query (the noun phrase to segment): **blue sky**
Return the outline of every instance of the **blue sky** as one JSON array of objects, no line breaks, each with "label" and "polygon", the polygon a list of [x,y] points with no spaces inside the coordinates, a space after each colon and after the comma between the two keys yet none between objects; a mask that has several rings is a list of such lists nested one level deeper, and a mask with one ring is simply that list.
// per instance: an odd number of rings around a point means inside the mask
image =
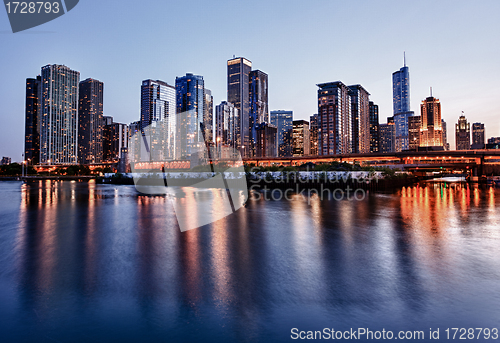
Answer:
[{"label": "blue sky", "polygon": [[108,1],[80,0],[79,4],[65,15],[41,26],[15,34],[11,33],[6,11],[0,10],[0,65],[2,77],[0,84],[0,115],[2,122],[0,141],[0,154],[20,161],[24,143],[25,79],[39,74],[41,66],[48,64],[64,64],[80,72],[82,80],[91,76],[104,82],[104,114],[113,116],[115,121],[128,123],[139,119],[141,81],[148,78],[159,79],[174,85],[175,78],[189,72],[204,76],[206,87],[212,90],[215,105],[226,99],[226,61],[234,55],[249,58],[255,67],[269,74],[269,109],[293,109],[295,118],[304,119],[317,112],[317,83],[340,80],[347,84],[362,84],[371,94],[371,100],[380,105],[381,123],[392,114],[392,73],[403,65],[403,51],[405,51],[410,72],[411,108],[419,115],[420,103],[429,93],[429,87],[433,86],[433,95],[441,100],[443,117],[448,123],[448,140],[454,148],[454,126],[462,110],[471,122],[485,122],[487,137],[500,136],[500,62],[500,1],[338,1],[334,0],[200,1]]}]

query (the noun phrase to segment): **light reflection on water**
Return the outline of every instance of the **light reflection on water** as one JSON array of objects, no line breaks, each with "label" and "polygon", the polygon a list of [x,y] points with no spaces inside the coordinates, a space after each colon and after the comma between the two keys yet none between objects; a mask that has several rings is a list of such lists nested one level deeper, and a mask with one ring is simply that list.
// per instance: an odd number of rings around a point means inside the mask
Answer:
[{"label": "light reflection on water", "polygon": [[[292,201],[268,201],[252,197],[245,207],[230,216],[200,228],[180,233],[169,198],[165,196],[141,196],[131,187],[48,181],[28,184],[0,182],[0,296],[0,330],[10,341],[163,341],[288,341],[291,327],[305,329],[368,327],[375,329],[400,330],[457,327],[481,327],[498,325],[500,302],[500,214],[500,191],[493,188],[479,188],[459,183],[423,184],[404,188],[394,193],[371,194],[363,201],[329,201],[295,195]],[[221,207],[220,197],[213,193],[215,218]],[[196,202],[196,196],[187,189],[185,202]]]}]

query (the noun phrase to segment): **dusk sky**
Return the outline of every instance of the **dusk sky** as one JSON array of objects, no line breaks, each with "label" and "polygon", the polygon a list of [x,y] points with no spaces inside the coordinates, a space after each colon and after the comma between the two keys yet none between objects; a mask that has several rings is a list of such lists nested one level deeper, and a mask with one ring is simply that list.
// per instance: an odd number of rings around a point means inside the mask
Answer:
[{"label": "dusk sky", "polygon": [[67,14],[48,23],[23,32],[12,34],[5,9],[0,11],[0,54],[2,80],[0,84],[0,116],[2,120],[0,140],[0,156],[9,156],[14,161],[20,161],[24,146],[25,79],[40,75],[41,67],[48,64],[63,64],[80,72],[80,80],[92,77],[104,82],[104,115],[113,116],[115,121],[127,123],[140,119],[140,81],[151,78],[162,80],[174,85],[176,76],[192,73],[204,76],[206,88],[211,89],[215,105],[226,99],[226,61],[234,56],[244,56],[253,62],[253,69],[259,69],[269,74],[269,110],[285,109],[294,111],[294,119],[307,119],[317,111],[317,83],[341,80],[347,84],[362,84],[371,94],[370,99],[380,106],[380,122],[385,123],[387,117],[392,115],[392,73],[403,66],[403,50],[410,70],[411,109],[420,115],[420,102],[429,95],[429,87],[433,87],[433,95],[441,100],[443,118],[448,122],[448,141],[454,149],[454,125],[463,110],[469,122],[482,122],[486,124],[486,138],[500,135],[500,62],[500,1],[337,1],[333,0],[317,1],[276,0],[258,1],[112,1],[80,0],[79,4]]}]

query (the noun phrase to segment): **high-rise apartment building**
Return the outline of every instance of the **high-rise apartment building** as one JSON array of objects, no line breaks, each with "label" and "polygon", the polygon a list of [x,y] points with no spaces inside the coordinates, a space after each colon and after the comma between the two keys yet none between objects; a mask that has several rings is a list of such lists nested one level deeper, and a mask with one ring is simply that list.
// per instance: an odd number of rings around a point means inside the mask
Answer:
[{"label": "high-rise apartment building", "polygon": [[250,81],[250,74],[252,67],[252,62],[242,57],[238,57],[227,61],[227,101],[233,104],[238,111],[240,123],[239,124],[240,128],[237,139],[237,144],[241,154],[244,158],[250,156],[250,128],[249,124],[250,114]]},{"label": "high-rise apartment building", "polygon": [[380,144],[379,125],[379,106],[371,101],[369,103],[369,109],[370,131],[370,153],[378,153]]},{"label": "high-rise apartment building", "polygon": [[408,118],[409,136],[409,150],[412,151],[417,151],[420,145],[420,136],[421,120],[421,116],[412,116]]},{"label": "high-rise apartment building", "polygon": [[459,118],[458,122],[459,123],[455,125],[456,139],[456,150],[470,150],[471,146],[471,140],[470,123],[468,123],[466,118],[463,114],[463,111],[462,114]]},{"label": "high-rise apartment building", "polygon": [[293,120],[293,156],[306,156],[310,155],[310,141],[309,126],[309,122],[302,120]]},{"label": "high-rise apartment building", "polygon": [[221,152],[225,148],[230,148],[231,151],[239,149],[240,126],[239,111],[231,102],[222,101],[219,105],[216,106],[215,115],[215,144],[218,151]]},{"label": "high-rise apartment building", "polygon": [[175,82],[177,110],[177,137],[176,142],[177,156],[183,159],[190,159],[193,154],[197,154],[193,158],[201,158],[200,154],[205,147],[205,142],[202,131],[204,131],[205,97],[204,83],[203,76],[195,75],[189,73],[182,77],[177,77]]},{"label": "high-rise apartment building", "polygon": [[108,162],[115,162],[119,161],[121,157],[122,149],[128,149],[129,127],[127,124],[117,123],[114,122],[112,117],[104,117],[103,124],[103,161]]},{"label": "high-rise apartment building", "polygon": [[395,152],[395,142],[396,138],[395,133],[395,126],[394,121],[388,121],[388,124],[379,124],[380,143],[380,147],[379,152],[384,153],[390,153]]},{"label": "high-rise apartment building", "polygon": [[395,148],[396,151],[403,151],[409,149],[409,137],[408,118],[414,115],[410,108],[410,92],[409,73],[409,69],[406,65],[406,59],[404,62],[404,66],[392,74],[393,84],[393,111],[395,127],[395,137],[396,135]]},{"label": "high-rise apartment building", "polygon": [[351,101],[348,87],[340,81],[318,84],[318,117],[319,155],[348,154],[352,152],[352,138]]},{"label": "high-rise apartment building", "polygon": [[276,144],[277,140],[277,127],[271,124],[264,122],[256,126],[257,141],[256,148],[256,157],[277,157],[277,148]]},{"label": "high-rise apartment building", "polygon": [[143,81],[141,87],[141,110],[140,131],[142,136],[147,135],[148,145],[149,151],[142,151],[141,161],[146,161],[153,160],[155,161],[171,159],[175,158],[175,149],[176,143],[175,141],[177,125],[176,120],[176,95],[175,88],[164,81],[147,79]]},{"label": "high-rise apartment building", "polygon": [[214,112],[213,105],[213,97],[211,91],[205,88],[205,94],[204,115],[203,120],[204,126],[204,130],[205,140],[208,142],[213,142],[213,110]]},{"label": "high-rise apartment building", "polygon": [[26,92],[25,115],[25,141],[24,160],[31,165],[39,164],[40,150],[40,122],[41,88],[41,75],[36,78],[28,78],[26,81]]},{"label": "high-rise apartment building", "polygon": [[78,160],[78,110],[80,73],[69,68],[63,65],[54,65],[43,66],[41,72],[42,90],[41,88],[40,143],[40,163],[49,165],[58,164],[77,164]]},{"label": "high-rise apartment building", "polygon": [[370,128],[369,105],[369,94],[360,84],[356,85],[348,86],[349,90],[349,94],[351,101],[351,110],[352,126],[351,130],[352,138],[352,153],[370,153]]},{"label": "high-rise apartment building", "polygon": [[471,148],[474,149],[484,149],[485,147],[485,128],[483,123],[473,123],[472,128],[472,144]]},{"label": "high-rise apartment building", "polygon": [[78,141],[79,151],[78,160],[80,164],[88,164],[101,163],[103,160],[103,107],[103,82],[89,78],[79,83],[79,98],[78,121]]},{"label": "high-rise apartment building", "polygon": [[310,116],[310,129],[309,127],[310,135],[310,155],[315,156],[317,156],[319,152],[318,150],[319,146],[318,139],[318,114],[313,114],[315,115]]},{"label": "high-rise apartment building", "polygon": [[256,152],[256,142],[257,144],[256,129],[257,125],[265,122],[269,123],[268,102],[268,75],[260,70],[252,70],[249,75],[249,85],[250,117],[249,116],[250,141],[249,152],[250,156],[255,156]]},{"label": "high-rise apartment building", "polygon": [[420,147],[439,149],[443,147],[443,134],[441,114],[441,105],[439,99],[433,97],[431,91],[431,95],[421,102],[421,118],[420,141]]},{"label": "high-rise apartment building", "polygon": [[282,157],[288,157],[292,156],[293,128],[293,111],[281,110],[270,111],[270,123],[277,128],[277,156]]},{"label": "high-rise apartment building", "polygon": [[443,120],[445,119],[441,119],[442,124],[443,136],[443,144],[444,150],[450,150],[449,148],[449,144],[447,138],[447,123]]}]

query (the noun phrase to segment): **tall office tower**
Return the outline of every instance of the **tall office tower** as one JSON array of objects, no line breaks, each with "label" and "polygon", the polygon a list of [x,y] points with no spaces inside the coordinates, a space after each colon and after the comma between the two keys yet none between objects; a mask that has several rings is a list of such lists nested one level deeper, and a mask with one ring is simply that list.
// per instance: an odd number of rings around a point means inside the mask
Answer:
[{"label": "tall office tower", "polygon": [[472,126],[472,144],[471,148],[474,149],[484,149],[485,147],[485,131],[484,124],[482,123],[474,123]]},{"label": "tall office tower", "polygon": [[348,86],[351,99],[351,105],[352,127],[351,131],[352,135],[352,153],[370,153],[370,127],[369,104],[369,94],[360,84],[356,85]]},{"label": "tall office tower", "polygon": [[69,68],[63,65],[45,65],[41,70],[42,89],[41,94],[40,149],[40,164],[77,164],[78,160],[78,99],[80,73]]},{"label": "tall office tower", "polygon": [[220,155],[222,156],[221,152],[224,148],[231,151],[234,149],[239,149],[240,146],[238,142],[240,135],[240,122],[238,109],[231,103],[222,100],[222,103],[216,106],[215,115],[215,144]]},{"label": "tall office tower", "polygon": [[277,157],[292,157],[293,127],[293,111],[281,110],[270,111],[270,123],[277,127]]},{"label": "tall office tower", "polygon": [[408,118],[409,120],[408,124],[409,130],[409,150],[412,151],[417,151],[420,145],[420,135],[421,121],[421,117],[419,116],[412,116]]},{"label": "tall office tower", "polygon": [[379,127],[379,106],[371,101],[369,103],[370,131],[370,153],[378,153],[380,144]]},{"label": "tall office tower", "polygon": [[277,157],[277,144],[276,146],[277,138],[277,127],[271,124],[264,122],[256,126],[257,141],[256,148],[256,157]]},{"label": "tall office tower", "polygon": [[318,150],[319,145],[318,140],[318,114],[313,114],[315,115],[310,116],[310,155],[315,156],[317,156],[319,151]]},{"label": "tall office tower", "polygon": [[205,133],[205,138],[207,142],[213,142],[213,97],[211,91],[205,88],[205,93],[204,114],[203,121]]},{"label": "tall office tower", "polygon": [[[136,162],[140,161],[140,149],[139,149],[142,138],[141,133],[141,121],[136,121],[128,124],[128,142],[129,146],[128,153],[128,157],[131,162]],[[104,116],[105,125],[112,125],[112,117],[108,117]]]},{"label": "tall office tower", "polygon": [[293,156],[306,156],[310,155],[310,139],[309,126],[309,122],[302,120],[293,120]]},{"label": "tall office tower", "polygon": [[25,141],[24,160],[31,165],[39,164],[40,150],[40,113],[41,91],[41,76],[37,76],[37,79],[29,78],[26,81],[26,96],[25,119]]},{"label": "tall office tower", "polygon": [[252,70],[249,75],[249,91],[250,109],[249,126],[250,132],[249,137],[250,141],[249,152],[250,156],[255,156],[256,152],[256,142],[257,144],[256,129],[257,125],[265,122],[269,123],[268,102],[268,75],[260,70]]},{"label": "tall office tower", "polygon": [[470,127],[470,123],[468,123],[466,118],[463,114],[463,112],[462,111],[462,115],[459,117],[458,124],[455,125],[456,133],[456,150],[470,150],[471,146],[470,145],[471,140]]},{"label": "tall office tower", "polygon": [[[149,153],[145,151],[142,152],[141,160],[146,161],[153,160],[157,161],[160,160],[175,159],[176,117],[176,97],[175,88],[167,83],[159,80],[153,80],[149,79],[142,81],[141,89],[141,116],[139,129],[142,135],[149,135]],[[138,156],[129,155],[134,158]],[[140,154],[140,152],[134,151],[136,153]]]},{"label": "tall office tower", "polygon": [[392,74],[393,78],[393,108],[396,136],[395,149],[398,151],[408,150],[409,146],[409,137],[408,118],[415,114],[410,109],[410,97],[409,74],[409,69],[406,65],[406,61],[404,58],[404,66]]},{"label": "tall office tower", "polygon": [[431,96],[422,101],[421,106],[421,124],[420,143],[420,147],[433,147],[437,150],[444,146],[443,141],[443,134],[441,114],[441,105],[439,99],[433,97],[431,88]]},{"label": "tall office tower", "polygon": [[[177,156],[182,159],[199,158],[203,157],[201,154],[205,146],[205,141],[202,133],[202,129],[204,125],[204,115],[205,93],[203,76],[195,75],[187,72],[186,76],[177,77],[175,82],[177,105]],[[196,156],[192,155],[196,153]]]},{"label": "tall office tower", "polygon": [[103,161],[108,162],[115,162],[120,160],[121,152],[123,148],[128,149],[129,132],[129,128],[127,124],[117,123],[113,122],[111,117],[104,117],[104,122],[106,123],[103,127]]},{"label": "tall office tower", "polygon": [[386,124],[380,124],[379,126],[380,140],[380,147],[379,152],[384,153],[390,153],[395,152],[395,139],[396,141],[395,132],[395,126],[394,122],[389,122]]},{"label": "tall office tower", "polygon": [[79,151],[78,160],[80,164],[88,164],[101,163],[103,160],[103,142],[102,138],[103,134],[102,120],[103,116],[103,82],[89,78],[79,83],[79,99],[78,122],[78,139]]},{"label": "tall office tower", "polygon": [[443,118],[441,119],[443,134],[443,144],[444,150],[449,150],[449,144],[447,140],[447,125]]},{"label": "tall office tower", "polygon": [[351,131],[352,127],[351,114],[351,100],[349,94],[349,88],[340,81],[318,84],[318,117],[319,155],[348,154],[352,152],[352,136]]},{"label": "tall office tower", "polygon": [[252,62],[242,57],[238,57],[227,61],[227,74],[228,78],[227,83],[227,101],[233,104],[238,111],[240,122],[240,130],[237,139],[238,148],[243,157],[248,157],[250,153],[250,128],[249,123],[250,111],[249,86],[250,84],[249,79],[252,66]]}]

